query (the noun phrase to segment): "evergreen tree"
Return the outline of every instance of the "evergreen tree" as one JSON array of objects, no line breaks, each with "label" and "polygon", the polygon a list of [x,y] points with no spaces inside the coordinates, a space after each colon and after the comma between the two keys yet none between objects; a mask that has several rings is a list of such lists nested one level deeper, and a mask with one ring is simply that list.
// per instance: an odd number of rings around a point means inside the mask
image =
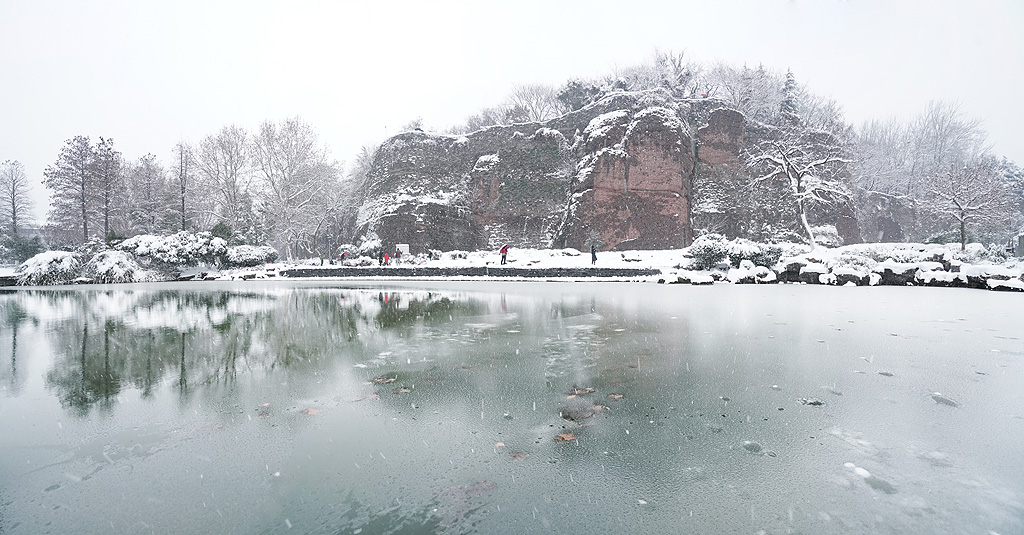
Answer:
[{"label": "evergreen tree", "polygon": [[802,123],[799,111],[799,89],[792,71],[788,69],[782,91],[782,99],[779,110],[781,125],[791,127],[799,127]]},{"label": "evergreen tree", "polygon": [[103,240],[109,240],[112,235],[112,220],[118,216],[127,204],[127,193],[125,188],[121,153],[114,149],[114,139],[100,137],[99,141],[94,150],[94,195],[103,226]]},{"label": "evergreen tree", "polygon": [[66,141],[56,162],[44,171],[44,184],[51,192],[51,203],[49,215],[50,224],[59,229],[79,233],[80,241],[74,235],[68,236],[73,243],[83,243],[90,238],[90,220],[96,212],[94,198],[92,194],[95,180],[95,153],[90,139],[85,136],[77,136]]}]

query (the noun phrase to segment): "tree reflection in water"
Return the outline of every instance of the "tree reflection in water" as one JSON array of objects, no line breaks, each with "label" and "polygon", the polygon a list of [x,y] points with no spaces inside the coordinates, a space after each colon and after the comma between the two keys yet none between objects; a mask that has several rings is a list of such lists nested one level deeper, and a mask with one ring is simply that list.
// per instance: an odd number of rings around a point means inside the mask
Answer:
[{"label": "tree reflection in water", "polygon": [[17,328],[24,321],[44,322],[55,357],[52,369],[46,374],[45,385],[54,391],[62,405],[83,417],[93,410],[108,411],[123,388],[137,388],[142,398],[150,398],[166,378],[177,377],[172,383],[182,397],[188,397],[197,386],[220,386],[232,388],[240,376],[284,369],[291,373],[314,375],[331,360],[366,354],[366,341],[359,335],[371,330],[405,331],[420,323],[448,322],[455,316],[475,313],[480,307],[470,302],[458,302],[431,292],[377,292],[332,288],[269,288],[265,291],[144,291],[132,289],[94,290],[33,290],[17,292],[1,302],[4,326],[11,330],[9,369],[4,370],[12,389],[17,381]]},{"label": "tree reflection in water", "polygon": [[[12,299],[0,299],[0,321],[5,329],[10,329],[10,339],[9,344],[3,344],[10,348],[9,358],[0,363],[0,379],[11,395],[18,395],[24,383],[24,377],[19,373],[18,364],[18,354],[19,332],[21,325],[30,319],[22,306],[16,301]],[[11,296],[14,292],[2,292]]]}]

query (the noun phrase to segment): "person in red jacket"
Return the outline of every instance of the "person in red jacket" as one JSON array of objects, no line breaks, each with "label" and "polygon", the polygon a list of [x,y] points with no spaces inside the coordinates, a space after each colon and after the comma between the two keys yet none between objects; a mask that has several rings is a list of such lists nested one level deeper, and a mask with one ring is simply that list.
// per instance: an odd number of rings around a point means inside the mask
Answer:
[{"label": "person in red jacket", "polygon": [[501,265],[505,265],[506,264],[507,256],[510,246],[509,244],[505,244],[500,250],[501,258]]}]

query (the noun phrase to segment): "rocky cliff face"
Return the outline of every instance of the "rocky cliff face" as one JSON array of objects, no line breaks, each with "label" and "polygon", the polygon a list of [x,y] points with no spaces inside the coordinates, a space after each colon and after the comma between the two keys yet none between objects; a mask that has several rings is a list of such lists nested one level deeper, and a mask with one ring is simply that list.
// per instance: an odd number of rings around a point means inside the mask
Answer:
[{"label": "rocky cliff face", "polygon": [[565,247],[586,248],[589,243],[595,243],[603,250],[671,248],[687,245],[692,239],[689,221],[689,184],[693,168],[691,140],[687,126],[680,120],[677,110],[661,106],[650,106],[635,112],[628,109],[615,110],[596,117],[588,124],[580,140],[580,157],[569,203],[558,237],[558,245]]},{"label": "rocky cliff face", "polygon": [[545,247],[550,245],[564,206],[571,159],[566,138],[560,131],[534,124],[491,128],[466,136],[442,136],[417,132],[403,133],[386,141],[375,155],[357,222],[359,238],[376,237],[389,249],[396,243],[408,243],[413,254],[429,250],[476,249],[500,246],[501,242],[523,247]]},{"label": "rocky cliff face", "polygon": [[531,123],[492,127],[463,136],[448,136],[409,131],[389,139],[378,149],[365,187],[354,241],[380,239],[385,248],[408,242],[411,251],[496,248],[505,242],[520,247],[571,247],[585,250],[593,242],[601,249],[667,249],[687,246],[693,240],[693,181],[741,181],[745,173],[741,153],[760,131],[740,114],[711,99],[679,102],[663,91],[613,94],[594,104],[545,123]]}]

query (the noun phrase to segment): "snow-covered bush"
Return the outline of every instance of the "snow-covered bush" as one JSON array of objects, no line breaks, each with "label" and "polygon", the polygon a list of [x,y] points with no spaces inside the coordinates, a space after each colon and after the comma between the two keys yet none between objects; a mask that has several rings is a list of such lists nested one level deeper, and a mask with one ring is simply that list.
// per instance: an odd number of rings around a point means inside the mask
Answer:
[{"label": "snow-covered bush", "polygon": [[1001,263],[1007,260],[1011,255],[1006,251],[1005,247],[995,243],[990,243],[984,254],[985,259],[995,263]]},{"label": "snow-covered bush", "polygon": [[347,257],[352,257],[357,256],[358,250],[356,246],[352,244],[347,243],[338,246],[336,252],[339,258],[345,253],[347,253]]},{"label": "snow-covered bush", "polygon": [[772,266],[778,262],[783,254],[783,250],[781,246],[773,244],[761,244],[742,238],[737,238],[728,244],[728,255],[730,263],[734,266],[739,266],[743,260],[748,260],[757,266],[763,266],[767,267]]},{"label": "snow-covered bush", "polygon": [[837,228],[833,225],[811,226],[811,231],[814,236],[816,242],[819,246],[832,247],[840,247],[843,243],[842,239],[839,235]]},{"label": "snow-covered bush", "polygon": [[22,263],[16,270],[15,274],[18,285],[49,285],[68,284],[78,277],[81,269],[81,260],[75,253],[64,251],[47,251],[36,255]]},{"label": "snow-covered bush", "polygon": [[689,248],[688,252],[691,259],[691,268],[701,270],[710,270],[720,263],[726,258],[730,251],[729,244],[723,236],[718,234],[707,234],[697,238]]},{"label": "snow-covered bush", "polygon": [[376,234],[372,233],[367,235],[359,245],[357,251],[360,256],[366,256],[375,259],[382,250],[382,241],[378,238]]},{"label": "snow-covered bush", "polygon": [[278,251],[274,248],[270,246],[265,246],[240,245],[238,246],[228,247],[224,258],[225,264],[229,267],[253,267],[276,261],[279,257]]},{"label": "snow-covered bush", "polygon": [[75,248],[74,251],[80,258],[91,258],[103,251],[111,249],[105,241],[96,236],[92,236],[89,240]]},{"label": "snow-covered bush", "polygon": [[116,250],[108,250],[100,252],[93,256],[83,269],[84,276],[88,277],[99,283],[123,283],[140,282],[154,279],[153,274],[140,266],[132,256],[125,252]]},{"label": "snow-covered bush", "polygon": [[132,254],[139,259],[147,259],[159,266],[170,268],[195,265],[200,262],[207,263],[213,263],[217,258],[225,255],[227,251],[227,243],[224,239],[214,236],[208,232],[200,232],[194,233],[182,231],[170,236],[138,235],[121,242],[116,248]]},{"label": "snow-covered bush", "polygon": [[825,264],[830,271],[845,270],[849,270],[866,276],[874,270],[878,263],[869,257],[852,253],[843,252],[826,260]]}]

